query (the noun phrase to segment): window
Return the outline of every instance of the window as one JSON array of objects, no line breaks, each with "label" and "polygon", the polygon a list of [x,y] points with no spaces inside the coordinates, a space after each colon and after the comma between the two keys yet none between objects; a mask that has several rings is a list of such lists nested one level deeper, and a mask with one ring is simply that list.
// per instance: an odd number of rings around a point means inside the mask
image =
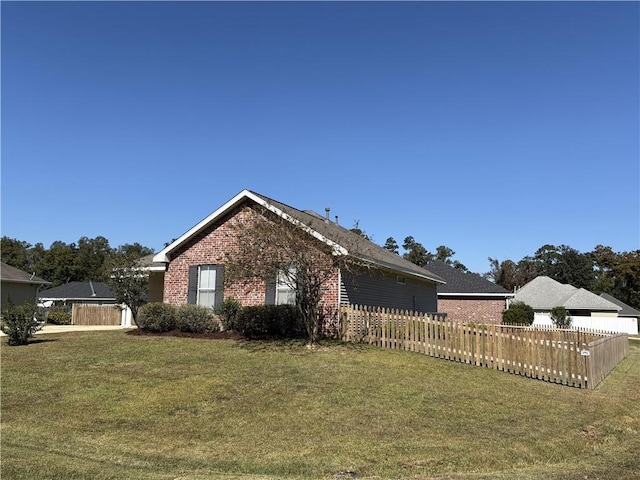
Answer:
[{"label": "window", "polygon": [[284,304],[295,305],[296,301],[296,273],[295,268],[291,267],[286,271],[279,272],[276,284],[276,294],[275,303],[279,305]]},{"label": "window", "polygon": [[397,283],[402,285],[406,285],[406,277],[402,276],[397,276]]},{"label": "window", "polygon": [[223,295],[223,265],[201,265],[199,266],[191,266],[189,269],[189,277],[188,300],[188,304],[196,304],[208,307],[214,307],[221,304]]}]

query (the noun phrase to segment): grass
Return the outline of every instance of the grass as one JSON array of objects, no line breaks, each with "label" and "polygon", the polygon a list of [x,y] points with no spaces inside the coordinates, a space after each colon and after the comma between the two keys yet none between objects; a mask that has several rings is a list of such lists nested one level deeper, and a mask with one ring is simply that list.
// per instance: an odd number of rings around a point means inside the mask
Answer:
[{"label": "grass", "polygon": [[416,353],[392,351],[353,345],[329,344],[317,351],[309,351],[301,344],[132,336],[119,332],[80,332],[38,337],[38,342],[25,347],[2,347],[2,479],[237,479],[350,478],[352,471],[365,478],[476,479],[640,479],[640,342],[631,342],[630,353],[594,391],[559,386],[491,370],[434,359]]}]

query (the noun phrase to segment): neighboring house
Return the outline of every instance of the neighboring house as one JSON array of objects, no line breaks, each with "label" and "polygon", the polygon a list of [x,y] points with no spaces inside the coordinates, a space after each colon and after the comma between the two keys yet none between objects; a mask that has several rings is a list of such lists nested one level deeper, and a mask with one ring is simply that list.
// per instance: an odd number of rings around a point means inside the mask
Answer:
[{"label": "neighboring house", "polygon": [[438,285],[438,312],[447,314],[447,318],[453,321],[496,324],[500,324],[502,320],[502,313],[507,307],[507,302],[514,294],[475,273],[467,272],[455,268],[439,260],[432,260],[426,265],[427,269],[445,280],[446,284]]},{"label": "neighboring house", "polygon": [[618,317],[623,318],[628,318],[637,323],[640,318],[640,312],[618,299],[606,293],[603,293],[599,295],[605,299],[621,307],[621,311],[618,311]]},{"label": "neighboring house", "polygon": [[43,279],[2,262],[0,262],[0,287],[1,293],[0,308],[5,309],[9,298],[14,305],[20,305],[27,301],[33,305],[37,304],[38,291],[45,286],[52,283]]},{"label": "neighboring house", "polygon": [[552,308],[559,306],[565,307],[572,318],[572,326],[577,327],[632,334],[638,334],[637,322],[617,315],[623,309],[618,305],[585,289],[566,284],[562,284],[546,276],[538,276],[517,291],[514,297],[513,301],[521,301],[529,305],[534,309],[535,315],[534,324],[545,325],[551,325],[550,312]]},{"label": "neighboring house", "polygon": [[47,307],[53,305],[71,305],[75,303],[103,305],[104,304],[116,304],[115,295],[109,286],[102,282],[85,281],[87,282],[74,281],[62,285],[38,292],[39,302]]},{"label": "neighboring house", "polygon": [[314,212],[299,210],[245,189],[193,227],[153,257],[154,264],[164,264],[163,287],[163,301],[175,305],[195,303],[214,307],[220,305],[224,297],[232,296],[244,305],[290,303],[294,297],[283,282],[278,282],[274,279],[256,279],[250,288],[241,284],[223,285],[225,251],[232,248],[235,238],[229,222],[233,219],[245,220],[249,217],[250,209],[266,209],[274,215],[299,223],[309,231],[309,241],[331,246],[333,251],[369,265],[369,272],[357,275],[336,268],[334,278],[325,285],[322,302],[326,306],[337,309],[340,304],[356,304],[413,310],[419,312],[437,312],[437,285],[444,283],[442,279],[429,271],[411,263]]},{"label": "neighboring house", "polygon": [[[106,283],[89,281],[74,281],[39,292],[39,304],[47,308],[54,306],[66,306],[72,314],[72,321],[77,324],[94,325],[115,325],[119,324],[123,327],[130,327],[132,323],[132,315],[129,308],[116,302],[115,294]],[[117,307],[117,314],[106,307]]]}]

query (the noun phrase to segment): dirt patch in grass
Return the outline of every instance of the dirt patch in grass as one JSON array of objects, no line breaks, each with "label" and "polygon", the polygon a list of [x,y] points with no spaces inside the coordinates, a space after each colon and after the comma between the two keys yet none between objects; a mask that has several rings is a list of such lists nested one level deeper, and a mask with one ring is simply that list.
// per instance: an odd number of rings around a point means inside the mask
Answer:
[{"label": "dirt patch in grass", "polygon": [[246,340],[244,336],[236,332],[226,331],[207,333],[203,333],[183,332],[177,329],[165,332],[152,332],[147,330],[135,329],[127,332],[127,335],[138,336],[154,336],[165,337],[170,336],[170,337],[193,338],[203,339]]}]

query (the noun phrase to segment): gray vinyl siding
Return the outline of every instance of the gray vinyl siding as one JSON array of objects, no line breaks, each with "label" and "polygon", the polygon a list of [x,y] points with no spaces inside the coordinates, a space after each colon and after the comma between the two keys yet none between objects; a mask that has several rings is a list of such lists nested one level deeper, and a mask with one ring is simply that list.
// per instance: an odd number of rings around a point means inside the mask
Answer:
[{"label": "gray vinyl siding", "polygon": [[37,303],[37,294],[39,285],[29,284],[24,283],[2,282],[1,291],[1,304],[2,309],[6,308],[9,298],[14,305],[22,305],[25,301],[35,306]]},{"label": "gray vinyl siding", "polygon": [[435,283],[427,281],[421,281],[411,276],[404,276],[406,284],[399,284],[397,280],[397,274],[377,271],[373,271],[367,274],[354,276],[346,273],[342,274],[341,291],[341,303],[382,307],[408,310],[425,313],[437,313],[437,292]]}]

